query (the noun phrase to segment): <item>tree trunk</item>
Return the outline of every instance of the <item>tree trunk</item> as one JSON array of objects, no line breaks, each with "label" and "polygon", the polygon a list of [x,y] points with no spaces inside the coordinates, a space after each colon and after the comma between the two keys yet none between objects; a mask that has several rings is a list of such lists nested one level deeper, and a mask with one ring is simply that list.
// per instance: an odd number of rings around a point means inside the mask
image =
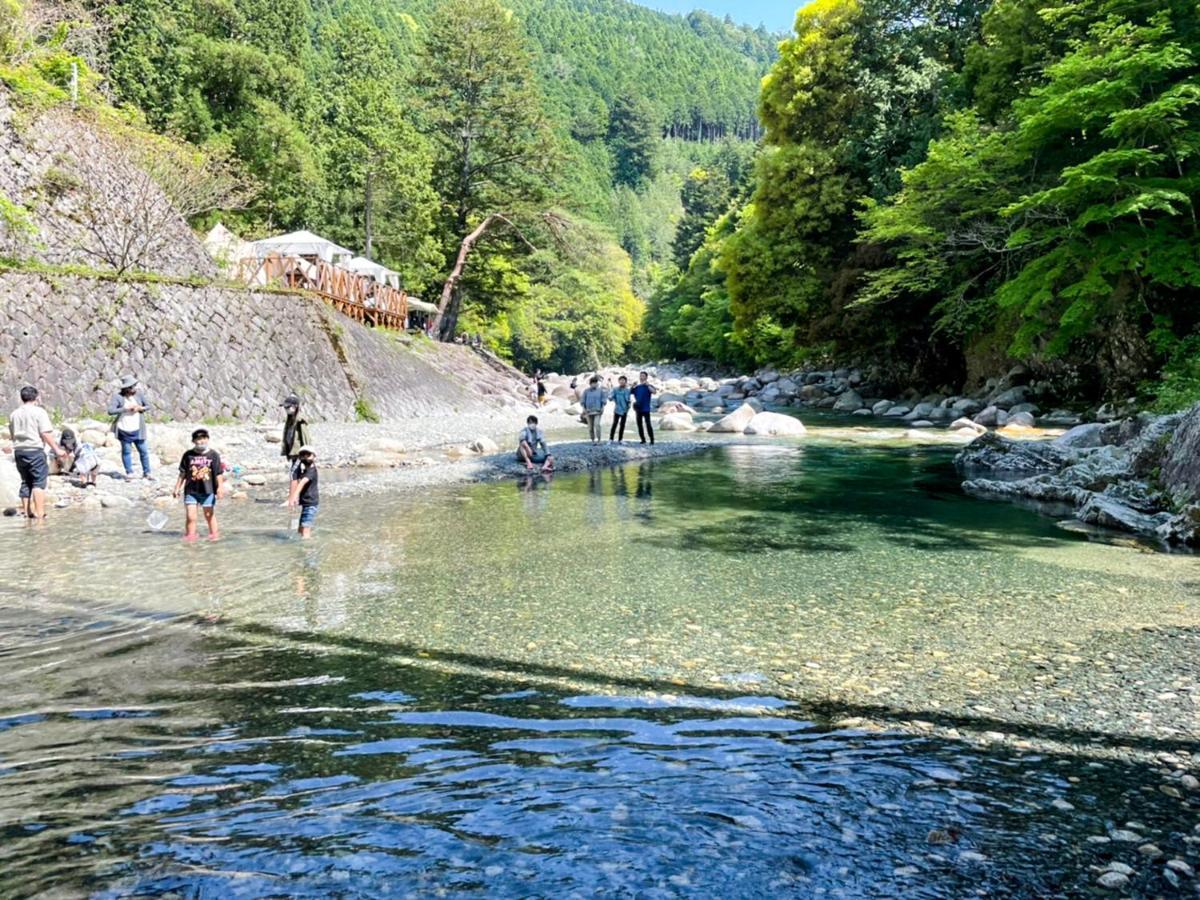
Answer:
[{"label": "tree trunk", "polygon": [[444,284],[437,313],[434,320],[433,329],[438,335],[439,340],[446,342],[453,340],[461,304],[461,295],[459,284],[469,255],[474,245],[495,221],[507,221],[500,213],[491,213],[478,226],[463,238],[453,267]]},{"label": "tree trunk", "polygon": [[372,213],[373,203],[373,171],[369,166],[365,177],[364,200],[364,258],[373,259],[372,253],[373,241],[373,217]]}]

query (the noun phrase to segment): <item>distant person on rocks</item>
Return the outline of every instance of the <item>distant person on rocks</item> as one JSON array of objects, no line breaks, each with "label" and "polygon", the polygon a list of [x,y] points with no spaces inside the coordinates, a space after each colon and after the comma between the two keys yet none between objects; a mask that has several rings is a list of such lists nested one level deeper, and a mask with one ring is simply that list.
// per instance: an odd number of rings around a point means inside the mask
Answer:
[{"label": "distant person on rocks", "polygon": [[203,509],[208,529],[210,541],[218,541],[219,529],[215,514],[215,502],[225,494],[225,474],[219,454],[209,448],[210,435],[206,429],[200,428],[192,433],[193,447],[183,454],[180,462],[178,478],[172,496],[178,498],[182,492],[184,498],[186,515],[184,541],[195,542],[198,538],[197,530],[198,508]]},{"label": "distant person on rocks", "polygon": [[294,467],[300,453],[300,448],[310,444],[309,430],[307,421],[300,416],[300,398],[294,394],[286,396],[281,405],[285,413],[285,420],[281,444],[281,453],[288,461],[290,467]]},{"label": "distant person on rocks", "polygon": [[589,379],[589,387],[584,391],[581,401],[583,408],[583,415],[588,422],[590,439],[593,444],[601,443],[602,438],[602,417],[607,398],[605,392],[600,386],[599,377],[594,375]]},{"label": "distant person on rocks", "polygon": [[61,462],[68,456],[54,439],[50,418],[38,401],[39,393],[35,387],[25,386],[20,391],[21,404],[9,417],[8,425],[12,446],[11,451],[21,482],[19,493],[22,515],[31,520],[45,521],[45,493],[49,471],[49,467],[44,448],[49,448]]},{"label": "distant person on rocks", "polygon": [[542,473],[548,473],[554,471],[554,460],[545,441],[544,434],[538,424],[538,417],[531,415],[527,417],[526,424],[519,434],[517,456],[525,465],[527,471],[532,471],[535,463],[542,463]]},{"label": "distant person on rocks", "polygon": [[148,405],[135,377],[131,375],[122,376],[118,391],[110,400],[107,411],[113,417],[112,430],[119,440],[125,477],[130,480],[133,476],[132,449],[137,448],[143,479],[153,480],[147,443],[147,431],[145,415]]},{"label": "distant person on rocks", "polygon": [[617,384],[609,398],[613,403],[613,415],[612,426],[608,431],[608,437],[610,441],[614,439],[619,443],[625,439],[625,422],[629,417],[629,405],[633,397],[629,392],[629,380],[623,375],[617,379]]},{"label": "distant person on rocks", "polygon": [[636,422],[641,443],[645,444],[648,436],[650,445],[654,445],[655,441],[651,420],[651,399],[653,394],[657,392],[656,388],[648,382],[648,374],[645,370],[639,373],[639,382],[632,390]]},{"label": "distant person on rocks", "polygon": [[298,532],[302,540],[311,537],[312,529],[318,510],[319,499],[318,474],[314,449],[308,445],[300,447],[298,457],[292,469],[289,496],[286,504],[291,507],[300,506],[300,512]]},{"label": "distant person on rocks", "polygon": [[545,384],[539,374],[536,380],[536,390],[537,402],[539,406],[545,404],[547,391]]}]

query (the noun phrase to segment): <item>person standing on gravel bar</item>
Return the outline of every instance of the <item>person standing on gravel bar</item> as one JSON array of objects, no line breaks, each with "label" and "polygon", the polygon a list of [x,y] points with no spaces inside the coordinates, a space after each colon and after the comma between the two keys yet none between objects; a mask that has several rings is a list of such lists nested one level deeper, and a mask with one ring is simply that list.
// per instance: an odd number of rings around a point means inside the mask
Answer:
[{"label": "person standing on gravel bar", "polygon": [[201,427],[192,433],[193,447],[182,455],[178,477],[172,496],[177,498],[183,493],[186,512],[184,541],[193,542],[197,540],[197,509],[203,508],[208,528],[210,541],[219,540],[219,530],[215,514],[215,503],[224,493],[225,476],[219,454],[209,448],[210,433]]},{"label": "person standing on gravel bar", "polygon": [[545,384],[540,374],[536,378],[536,392],[537,402],[539,406],[544,405],[546,401],[546,394],[547,392]]},{"label": "person standing on gravel bar", "polygon": [[47,447],[62,461],[67,455],[55,441],[49,416],[38,402],[39,391],[31,386],[24,386],[20,392],[21,405],[9,417],[8,425],[12,446],[11,452],[21,481],[19,492],[22,514],[32,520],[45,521],[45,494],[49,469],[43,446]]},{"label": "person standing on gravel bar", "polygon": [[639,373],[639,382],[632,390],[636,422],[641,443],[646,443],[648,434],[650,445],[654,445],[655,441],[651,420],[651,397],[658,390],[648,382],[648,374],[645,370]]},{"label": "person standing on gravel bar", "polygon": [[614,404],[614,415],[610,431],[610,443],[615,437],[618,442],[622,442],[628,414],[631,402],[631,393],[627,385],[627,376],[621,375],[618,381],[618,386],[612,390],[610,398]]},{"label": "person standing on gravel bar", "polygon": [[295,395],[288,395],[281,404],[286,416],[283,431],[281,446],[281,453],[288,461],[289,467],[293,468],[300,454],[300,448],[310,444],[310,439],[307,421],[300,416],[300,398]]},{"label": "person standing on gravel bar", "polygon": [[589,379],[589,386],[583,393],[581,400],[583,408],[583,415],[587,420],[589,427],[589,436],[592,443],[597,445],[602,439],[602,416],[607,397],[605,392],[599,385],[599,377],[594,375]]},{"label": "person standing on gravel bar", "polygon": [[306,445],[299,448],[297,459],[292,469],[289,496],[287,502],[288,507],[300,506],[298,533],[303,540],[310,537],[318,510],[319,498],[318,478],[319,474],[315,459],[315,450],[310,446]]},{"label": "person standing on gravel bar", "polygon": [[119,440],[123,467],[126,479],[133,477],[132,451],[136,446],[144,479],[153,480],[147,443],[147,430],[145,416],[148,406],[134,376],[126,375],[121,378],[118,391],[110,400],[107,411],[113,417],[112,430]]}]

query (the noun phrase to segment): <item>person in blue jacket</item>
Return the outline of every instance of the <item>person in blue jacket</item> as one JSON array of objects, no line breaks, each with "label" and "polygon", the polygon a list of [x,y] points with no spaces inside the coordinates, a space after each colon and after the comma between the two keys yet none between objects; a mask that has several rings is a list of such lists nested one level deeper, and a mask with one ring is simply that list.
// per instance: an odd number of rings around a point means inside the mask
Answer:
[{"label": "person in blue jacket", "polygon": [[610,431],[610,441],[616,440],[622,443],[628,414],[631,403],[631,393],[627,385],[627,376],[621,375],[618,381],[618,386],[612,390],[610,398],[614,404],[614,414]]}]

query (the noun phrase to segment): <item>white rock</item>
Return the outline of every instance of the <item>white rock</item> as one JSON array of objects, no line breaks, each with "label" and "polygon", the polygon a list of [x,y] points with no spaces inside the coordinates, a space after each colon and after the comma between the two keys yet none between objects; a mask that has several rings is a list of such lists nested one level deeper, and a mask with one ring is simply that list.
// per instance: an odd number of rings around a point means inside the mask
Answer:
[{"label": "white rock", "polygon": [[985,427],[976,423],[971,419],[964,417],[960,417],[950,424],[950,429],[957,431],[964,429],[969,430],[977,435],[986,433],[988,429]]},{"label": "white rock", "polygon": [[11,456],[6,455],[0,455],[0,507],[13,507],[19,505],[20,477]]},{"label": "white rock", "polygon": [[365,449],[369,451],[376,451],[391,454],[402,454],[406,452],[406,446],[399,440],[387,438],[378,438],[368,443]]},{"label": "white rock", "polygon": [[725,433],[742,433],[757,414],[756,410],[747,403],[742,405],[713,424],[711,431]]},{"label": "white rock", "polygon": [[802,435],[806,433],[805,426],[796,418],[782,414],[769,412],[760,412],[754,416],[746,426],[744,430],[746,434],[790,436]]},{"label": "white rock", "polygon": [[676,431],[687,432],[697,430],[690,415],[683,413],[673,413],[660,418],[656,427],[664,431]]},{"label": "white rock", "polygon": [[266,483],[266,477],[261,473],[248,473],[243,476],[243,480],[246,484],[254,486],[260,486]]},{"label": "white rock", "polygon": [[97,496],[103,508],[110,509],[128,508],[133,505],[133,501],[123,496],[105,493]]},{"label": "white rock", "polygon": [[473,452],[481,455],[495,453],[499,452],[499,447],[497,443],[488,437],[484,436],[476,439],[468,444],[469,449]]}]

